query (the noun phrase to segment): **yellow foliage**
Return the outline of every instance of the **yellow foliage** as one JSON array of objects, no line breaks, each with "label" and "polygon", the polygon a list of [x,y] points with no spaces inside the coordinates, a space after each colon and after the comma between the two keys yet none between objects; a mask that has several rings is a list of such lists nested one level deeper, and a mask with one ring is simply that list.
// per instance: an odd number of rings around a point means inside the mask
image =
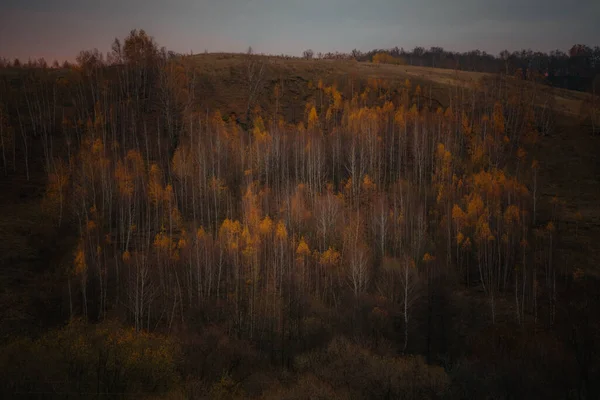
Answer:
[{"label": "yellow foliage", "polygon": [[129,150],[126,157],[136,171],[140,172],[144,170],[144,162],[142,156],[139,151],[135,150]]},{"label": "yellow foliage", "polygon": [[394,116],[394,120],[397,125],[402,125],[405,123],[404,110],[404,106],[401,105],[396,112]]},{"label": "yellow foliage", "polygon": [[321,254],[319,262],[323,265],[328,265],[333,266],[338,264],[340,260],[340,253],[335,250],[331,247],[329,247],[326,251]]},{"label": "yellow foliage", "polygon": [[214,175],[211,179],[210,184],[211,189],[220,192],[224,191],[227,187],[222,179],[216,178]]},{"label": "yellow foliage", "polygon": [[188,243],[187,236],[187,232],[184,230],[182,230],[180,238],[178,242],[177,247],[179,249],[183,249],[187,247]]},{"label": "yellow foliage", "polygon": [[480,242],[489,241],[493,241],[496,239],[495,238],[492,233],[488,222],[484,220],[482,216],[479,220],[476,229],[477,238]]},{"label": "yellow foliage", "polygon": [[167,252],[170,254],[175,247],[175,243],[172,242],[170,237],[163,232],[160,232],[155,236],[154,243],[153,243],[156,249],[160,252]]},{"label": "yellow foliage", "polygon": [[369,191],[369,190],[373,190],[376,188],[376,184],[372,181],[368,174],[366,174],[363,179],[363,183],[362,185],[364,190]]},{"label": "yellow foliage", "polygon": [[87,223],[87,228],[88,232],[90,232],[96,229],[96,224],[93,220],[89,220]]},{"label": "yellow foliage", "polygon": [[462,128],[465,135],[470,136],[472,132],[472,125],[470,122],[468,117],[464,111],[462,113],[461,122]]},{"label": "yellow foliage", "polygon": [[206,233],[203,227],[199,227],[201,228],[198,228],[196,233],[196,237],[198,240],[202,240],[206,235]]},{"label": "yellow foliage", "polygon": [[263,235],[267,235],[271,233],[272,229],[273,223],[269,216],[265,216],[261,222],[260,223],[259,228],[259,232]]},{"label": "yellow foliage", "polygon": [[310,254],[310,250],[307,243],[306,242],[304,237],[302,237],[298,246],[296,250],[296,254],[299,256],[309,256]]},{"label": "yellow foliage", "polygon": [[452,107],[449,106],[446,110],[444,114],[444,117],[451,120],[454,119],[454,112],[452,108]]},{"label": "yellow foliage", "polygon": [[222,236],[226,237],[230,237],[234,235],[238,235],[241,231],[241,225],[239,221],[233,221],[229,219],[225,219],[222,224],[220,228],[219,234]]},{"label": "yellow foliage", "polygon": [[85,273],[87,269],[86,258],[83,246],[83,241],[80,240],[79,244],[75,253],[74,263],[75,269],[75,273],[78,275]]},{"label": "yellow foliage", "polygon": [[469,202],[467,206],[467,215],[471,220],[475,220],[482,214],[484,210],[484,206],[483,201],[478,194],[474,194]]},{"label": "yellow foliage", "polygon": [[260,116],[259,116],[255,118],[253,132],[254,139],[258,142],[264,142],[268,140],[269,138],[268,134],[266,131],[263,120]]},{"label": "yellow foliage", "polygon": [[243,242],[246,246],[249,246],[253,244],[255,242],[254,241],[251,234],[249,229],[248,226],[244,226],[244,227],[241,234],[241,238]]},{"label": "yellow foliage", "polygon": [[471,248],[471,241],[469,237],[467,237],[463,242],[462,246],[461,246],[464,251],[469,251]]},{"label": "yellow foliage", "polygon": [[395,57],[390,54],[382,52],[374,55],[372,59],[372,62],[376,64],[383,63],[388,64],[401,65],[405,65],[405,60],[399,57]]},{"label": "yellow foliage", "polygon": [[153,204],[157,204],[161,202],[164,196],[163,191],[162,185],[160,181],[160,173],[161,175],[160,169],[156,164],[152,164],[150,168],[150,179],[148,185],[148,194]]},{"label": "yellow foliage", "polygon": [[457,237],[456,235],[456,239],[457,245],[459,245],[463,242],[465,238],[463,234],[461,233],[463,232],[458,232]]},{"label": "yellow foliage", "polygon": [[425,253],[423,257],[423,262],[427,263],[431,262],[435,260],[435,257],[429,254],[430,253]]},{"label": "yellow foliage", "polygon": [[277,225],[276,228],[276,238],[283,241],[284,240],[286,240],[288,235],[287,230],[284,223],[280,220]]},{"label": "yellow foliage", "polygon": [[98,154],[102,151],[104,147],[103,143],[101,139],[96,139],[93,144],[92,149],[92,150],[94,154]]},{"label": "yellow foliage", "polygon": [[311,129],[315,129],[315,128],[318,124],[318,117],[317,112],[315,107],[313,106],[310,110],[308,117],[308,128]]},{"label": "yellow foliage", "polygon": [[504,220],[506,224],[514,224],[514,225],[518,224],[518,223],[520,219],[520,211],[518,207],[519,206],[511,205],[506,208],[506,209],[504,213]]},{"label": "yellow foliage", "polygon": [[343,108],[342,97],[341,93],[334,89],[333,88],[332,98],[333,96],[333,101],[332,108],[336,110],[340,110]]},{"label": "yellow foliage", "polygon": [[171,211],[171,218],[175,226],[179,227],[181,225],[183,220],[180,212],[177,207],[173,207]]}]

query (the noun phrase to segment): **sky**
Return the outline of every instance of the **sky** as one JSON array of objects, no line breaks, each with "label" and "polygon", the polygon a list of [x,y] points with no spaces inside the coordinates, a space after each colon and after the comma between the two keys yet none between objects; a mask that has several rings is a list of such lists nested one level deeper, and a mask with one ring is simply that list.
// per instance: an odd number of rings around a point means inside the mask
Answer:
[{"label": "sky", "polygon": [[484,50],[495,55],[504,49],[518,50],[523,48],[544,51],[559,49],[566,51],[574,44],[600,45],[600,1],[594,0],[280,0],[0,0],[0,57],[22,59],[44,57],[49,63],[53,60],[73,60],[79,51],[96,48],[104,52],[108,51],[115,37],[124,38],[132,29],[141,28],[154,37],[159,45],[180,53],[223,52],[243,52],[250,46],[258,53],[301,55],[302,51],[309,48],[317,52],[339,51],[348,52],[355,48],[364,51],[379,48],[401,47],[406,48],[440,46],[452,51]]}]

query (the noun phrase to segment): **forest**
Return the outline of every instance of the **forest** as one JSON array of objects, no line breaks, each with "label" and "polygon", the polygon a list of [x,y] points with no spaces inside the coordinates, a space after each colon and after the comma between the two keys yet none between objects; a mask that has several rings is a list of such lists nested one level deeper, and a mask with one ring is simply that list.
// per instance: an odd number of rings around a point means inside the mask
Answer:
[{"label": "forest", "polygon": [[411,51],[396,48],[384,50],[373,50],[365,53],[355,50],[350,55],[358,61],[373,61],[383,57],[388,59],[384,62],[440,68],[493,73],[502,73],[508,75],[516,75],[529,80],[536,79],[552,86],[581,91],[598,92],[600,85],[597,77],[600,72],[600,46],[592,47],[580,44],[575,44],[566,52],[557,49],[548,53],[526,49],[511,52],[503,49],[497,56],[478,50],[463,52],[447,51],[440,47],[432,47],[428,49],[421,47],[416,47]]},{"label": "forest", "polygon": [[7,62],[0,71],[1,237],[0,392],[3,398],[130,398],[301,399],[307,398],[458,399],[592,399],[600,397],[600,295],[598,275],[576,261],[578,249],[564,238],[586,238],[586,213],[578,210],[572,222],[564,219],[571,206],[560,197],[545,195],[553,176],[545,174],[546,142],[566,128],[584,132],[597,145],[600,110],[596,92],[590,94],[580,117],[562,116],[547,85],[528,74],[516,75],[502,67],[488,78],[459,86],[441,86],[419,79],[319,74],[319,60],[300,60],[312,79],[298,79],[301,72],[281,73],[282,62],[248,52],[227,70],[238,104],[233,109],[210,97],[215,77],[202,70],[198,56],[170,53],[143,30],[135,30],[122,40],[116,39],[107,58],[97,50],[81,51],[75,64],[45,68],[42,64],[19,69]]}]

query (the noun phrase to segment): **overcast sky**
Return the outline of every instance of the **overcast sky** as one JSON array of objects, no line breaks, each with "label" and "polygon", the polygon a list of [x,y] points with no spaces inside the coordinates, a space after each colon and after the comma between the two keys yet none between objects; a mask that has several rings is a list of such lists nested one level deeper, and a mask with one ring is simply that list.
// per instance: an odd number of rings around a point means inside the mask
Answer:
[{"label": "overcast sky", "polygon": [[45,57],[47,61],[73,59],[79,50],[96,48],[107,52],[115,37],[124,38],[132,28],[144,28],[161,45],[178,52],[197,52],[210,51],[242,52],[251,45],[257,52],[300,55],[303,49],[312,48],[315,52],[365,50],[398,46],[409,50],[416,46],[441,46],[449,50],[463,51],[477,48],[496,54],[503,49],[515,50],[523,48],[545,51],[556,49],[566,50],[576,43],[600,45],[600,0],[346,0],[96,0],[0,0],[0,56],[25,60],[31,57]]}]

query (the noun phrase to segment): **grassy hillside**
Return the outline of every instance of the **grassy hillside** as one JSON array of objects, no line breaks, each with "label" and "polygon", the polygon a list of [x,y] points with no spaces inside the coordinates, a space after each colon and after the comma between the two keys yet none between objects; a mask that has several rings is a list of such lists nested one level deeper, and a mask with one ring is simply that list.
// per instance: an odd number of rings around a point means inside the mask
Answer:
[{"label": "grassy hillside", "polygon": [[[449,105],[449,92],[463,87],[473,87],[488,80],[497,78],[494,74],[415,66],[404,66],[340,60],[309,60],[268,56],[253,56],[265,65],[264,86],[259,104],[266,110],[273,108],[275,101],[273,93],[276,84],[283,82],[282,106],[286,111],[286,117],[295,122],[299,122],[298,110],[302,110],[306,102],[314,93],[307,84],[311,81],[315,87],[320,79],[326,82],[336,82],[351,93],[353,81],[356,89],[359,84],[365,84],[371,79],[378,79],[388,82],[392,87],[402,85],[407,78],[415,85],[421,85],[424,96],[430,97],[433,102],[445,107]],[[244,91],[247,80],[247,70],[248,56],[244,54],[211,53],[196,55],[185,59],[198,68],[202,75],[201,85],[198,93],[203,106],[225,110],[241,115],[244,111],[246,96]],[[545,102],[552,98],[556,103],[556,111],[578,117],[581,108],[581,103],[587,99],[588,94],[540,85],[540,102]],[[521,84],[515,81],[515,85]]]}]

